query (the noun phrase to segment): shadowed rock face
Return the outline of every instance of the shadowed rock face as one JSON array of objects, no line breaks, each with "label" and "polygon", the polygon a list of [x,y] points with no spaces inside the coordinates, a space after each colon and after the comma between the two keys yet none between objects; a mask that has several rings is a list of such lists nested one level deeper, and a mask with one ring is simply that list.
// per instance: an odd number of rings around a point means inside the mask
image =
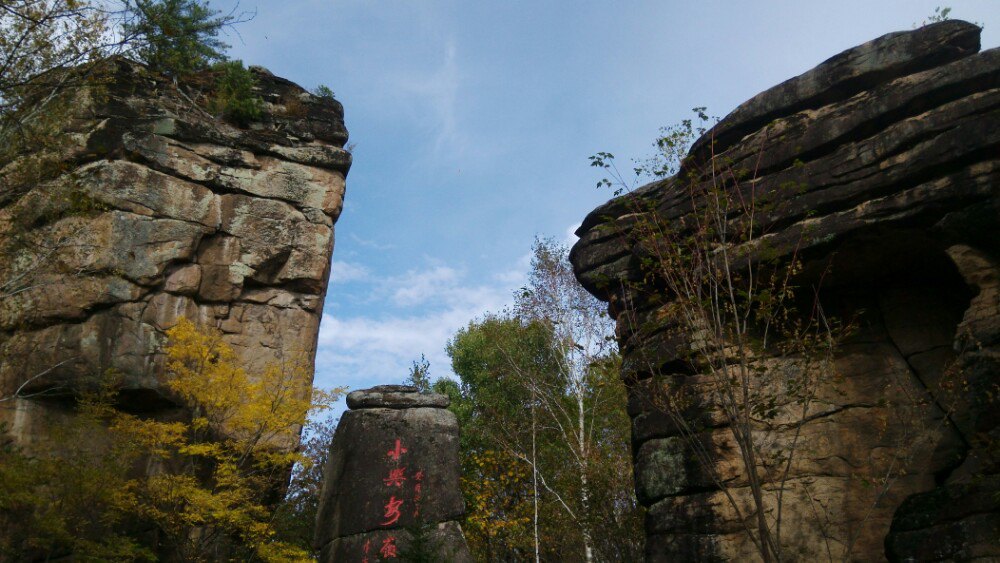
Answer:
[{"label": "shadowed rock face", "polygon": [[[28,382],[21,392],[36,396],[0,413],[22,443],[44,438],[45,416],[60,409],[53,397],[70,397],[95,384],[95,376],[113,368],[124,378],[124,408],[155,413],[176,408],[164,385],[162,346],[165,332],[184,316],[203,326],[217,327],[250,370],[278,361],[306,363],[310,376],[334,243],[334,225],[341,211],[351,155],[342,148],[347,139],[341,103],[317,97],[262,69],[253,69],[265,104],[263,117],[242,129],[212,117],[190,100],[212,86],[212,76],[195,77],[183,95],[170,81],[153,75],[141,65],[116,60],[105,91],[81,96],[77,120],[71,124],[73,142],[63,159],[67,172],[54,180],[0,195],[0,243],[17,236],[54,248],[42,267],[31,272],[32,288],[0,301],[0,395],[4,396]],[[30,269],[16,254],[1,261],[5,280]],[[61,208],[85,201],[84,211]]]},{"label": "shadowed rock face", "polygon": [[[386,385],[349,393],[347,400],[350,410],[343,414],[336,429],[324,474],[315,530],[315,547],[322,552],[320,561],[377,561],[400,557],[406,560],[436,560],[463,563],[472,560],[459,523],[465,511],[459,480],[459,431],[457,419],[447,408],[449,401],[445,395],[418,392],[416,386]],[[413,536],[420,529],[425,535],[424,553],[418,555]]]},{"label": "shadowed rock face", "polygon": [[[820,285],[823,308],[834,316],[858,319],[859,328],[837,353],[836,370],[842,377],[819,390],[818,410],[803,427],[784,505],[782,540],[786,555],[801,561],[844,557],[862,561],[999,557],[998,406],[994,401],[1000,379],[1000,97],[1000,48],[979,52],[979,28],[963,21],[948,21],[905,32],[893,33],[849,50],[745,102],[694,144],[680,175],[691,174],[715,155],[735,169],[750,169],[757,193],[786,193],[765,219],[774,226],[764,238],[768,250],[787,256],[797,246],[805,263],[800,286]],[[643,187],[594,210],[584,221],[571,257],[579,282],[608,304],[617,321],[632,420],[637,493],[647,512],[647,560],[654,561],[753,560],[757,557],[729,502],[691,452],[674,422],[651,405],[652,375],[672,376],[683,384],[698,385],[682,361],[686,338],[656,323],[664,294],[644,274],[632,230],[644,220],[678,221],[692,210],[675,177]],[[739,504],[748,495],[729,429],[714,414],[705,396],[685,416],[706,428],[700,438],[718,455],[716,470]],[[880,497],[858,474],[887,469],[886,462],[906,455],[910,468]],[[889,389],[931,399],[931,405],[905,405],[907,417],[878,401]],[[947,406],[942,387],[958,379],[962,385],[947,390]],[[749,190],[747,182],[732,189]]]}]

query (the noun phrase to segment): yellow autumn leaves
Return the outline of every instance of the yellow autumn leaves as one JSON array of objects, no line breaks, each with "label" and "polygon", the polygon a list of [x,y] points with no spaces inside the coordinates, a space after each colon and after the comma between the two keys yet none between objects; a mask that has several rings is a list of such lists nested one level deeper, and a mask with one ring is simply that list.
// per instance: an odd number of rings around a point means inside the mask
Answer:
[{"label": "yellow autumn leaves", "polygon": [[190,419],[179,421],[143,420],[133,415],[116,412],[112,418],[111,432],[145,451],[150,475],[135,482],[138,512],[153,522],[181,551],[186,561],[214,557],[220,543],[232,542],[268,561],[308,561],[308,552],[274,540],[275,531],[269,523],[270,508],[266,491],[273,491],[292,464],[309,462],[295,447],[299,432],[310,412],[327,408],[340,392],[313,390],[307,364],[298,358],[267,365],[259,373],[249,373],[218,330],[200,330],[191,322],[183,318],[167,334],[167,387],[183,402],[191,414]]},{"label": "yellow autumn leaves", "polygon": [[532,519],[533,509],[531,493],[531,476],[526,466],[513,457],[500,451],[487,449],[481,451],[469,452],[466,456],[461,484],[467,503],[467,516],[464,524],[467,538],[476,553],[487,553],[491,551],[487,544],[503,541],[508,549],[532,550]]},{"label": "yellow autumn leaves", "polygon": [[[165,394],[178,403],[178,409],[160,410],[155,416],[124,411],[130,402],[118,392],[121,378],[109,373],[99,391],[83,397],[66,435],[78,437],[52,448],[81,456],[75,467],[90,467],[73,500],[65,491],[54,498],[64,504],[59,514],[46,511],[45,504],[52,501],[53,482],[64,480],[65,452],[36,458],[13,450],[0,452],[0,478],[9,480],[24,478],[17,498],[0,483],[0,509],[21,511],[27,540],[19,543],[0,541],[0,561],[6,553],[16,557],[72,552],[82,559],[216,561],[251,559],[276,562],[310,561],[308,549],[281,540],[272,516],[293,463],[310,463],[297,447],[299,432],[310,413],[327,408],[342,390],[313,391],[307,362],[294,358],[255,371],[247,369],[216,329],[201,330],[185,318],[167,332]],[[107,522],[106,528],[91,531],[87,521]],[[52,469],[47,480],[36,479],[39,469]],[[42,539],[42,525],[56,531]],[[90,499],[89,490],[102,493]]]}]

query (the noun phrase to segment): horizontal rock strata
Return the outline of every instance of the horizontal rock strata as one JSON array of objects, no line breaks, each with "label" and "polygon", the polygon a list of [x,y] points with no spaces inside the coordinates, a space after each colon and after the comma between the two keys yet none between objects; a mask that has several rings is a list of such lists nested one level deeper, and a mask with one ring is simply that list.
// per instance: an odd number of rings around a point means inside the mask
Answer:
[{"label": "horizontal rock strata", "polygon": [[[685,360],[692,338],[663,323],[670,300],[642,267],[648,256],[636,243],[639,226],[665,222],[678,226],[693,210],[683,182],[712,182],[698,175],[714,159],[744,179],[726,188],[749,199],[764,193],[777,203],[761,212],[760,222],[771,226],[750,253],[751,257],[786,258],[794,252],[804,261],[803,285],[822,282],[821,299],[829,314],[858,320],[858,329],[835,358],[837,381],[825,383],[800,434],[789,429],[775,433],[774,449],[801,439],[800,453],[790,468],[783,512],[782,550],[794,560],[927,560],[997,557],[996,504],[975,497],[996,492],[998,426],[996,392],[1000,369],[1000,48],[979,52],[979,27],[960,21],[946,21],[911,31],[893,33],[849,50],[745,102],[695,142],[678,176],[652,183],[593,210],[582,223],[571,257],[579,282],[608,304],[616,319],[633,428],[637,493],[647,512],[647,559],[651,561],[753,560],[758,556],[732,506],[752,512],[746,481],[726,419],[708,396],[697,394],[704,381]],[[700,430],[698,441],[716,454],[712,472],[698,462],[677,421],[655,406],[655,375],[694,392],[683,418]],[[877,496],[860,475],[906,457],[908,470]],[[930,405],[898,397],[931,397]],[[896,402],[890,407],[881,399],[891,391]],[[961,379],[961,389],[943,388]],[[971,507],[944,510],[948,503]],[[935,546],[939,533],[948,540]]]},{"label": "horizontal rock strata", "polygon": [[[212,76],[206,75],[180,87],[137,64],[118,59],[105,86],[82,96],[60,174],[41,183],[12,187],[0,195],[0,241],[10,253],[0,265],[3,280],[28,280],[0,300],[0,395],[19,389],[38,405],[74,395],[94,385],[97,375],[113,370],[122,375],[126,407],[146,411],[172,408],[176,402],[164,386],[162,347],[165,332],[185,316],[203,327],[217,327],[249,371],[278,361],[299,363],[310,378],[334,241],[334,225],[341,212],[351,156],[343,147],[347,139],[342,106],[335,100],[315,97],[301,88],[262,69],[252,69],[264,104],[262,117],[240,128],[208,114],[199,100],[211,95]],[[11,417],[12,431],[28,442],[41,424],[24,415]],[[40,412],[21,401],[24,412]]]}]

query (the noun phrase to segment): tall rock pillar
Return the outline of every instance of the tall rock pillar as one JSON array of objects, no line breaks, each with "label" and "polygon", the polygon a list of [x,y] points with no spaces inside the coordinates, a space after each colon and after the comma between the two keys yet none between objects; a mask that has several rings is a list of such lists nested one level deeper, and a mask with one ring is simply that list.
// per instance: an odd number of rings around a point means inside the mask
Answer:
[{"label": "tall rock pillar", "polygon": [[[1000,559],[1000,393],[1000,60],[1000,49],[980,50],[980,27],[950,19],[908,31],[891,33],[847,50],[741,104],[693,144],[678,173],[609,201],[584,218],[571,257],[578,281],[610,306],[622,352],[621,374],[628,388],[637,497],[646,510],[646,561],[757,561],[763,559],[747,515],[763,515],[781,560],[926,561]],[[721,224],[738,225],[739,207],[757,209],[753,244],[730,246],[729,257],[717,259],[739,278],[746,259],[765,264],[800,262],[802,270],[789,283],[803,290],[804,306],[795,306],[804,327],[812,310],[851,323],[857,328],[833,350],[832,361],[801,412],[752,422],[754,449],[782,452],[780,464],[758,464],[765,493],[755,502],[734,428],[702,362],[691,354],[706,331],[680,318],[665,268],[691,268],[695,261],[657,262],[663,242],[699,236],[701,193],[733,203]],[[787,359],[775,353],[766,369],[770,374],[789,369]],[[761,377],[760,387],[777,397],[783,384]],[[724,257],[712,234],[713,257]]]},{"label": "tall rock pillar", "polygon": [[445,395],[419,393],[415,387],[388,385],[349,393],[347,400],[349,410],[342,417],[335,433],[324,476],[315,536],[316,546],[322,549],[321,562],[347,561],[364,563],[397,559],[412,559],[419,553],[444,561],[472,561],[458,521],[465,512],[459,484],[459,431],[456,416],[447,409],[449,402]]}]

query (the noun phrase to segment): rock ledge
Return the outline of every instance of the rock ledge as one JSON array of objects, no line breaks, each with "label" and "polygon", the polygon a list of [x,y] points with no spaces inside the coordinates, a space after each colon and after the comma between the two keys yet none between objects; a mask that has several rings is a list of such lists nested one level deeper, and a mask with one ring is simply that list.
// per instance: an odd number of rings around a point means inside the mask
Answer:
[{"label": "rock ledge", "polygon": [[416,408],[420,407],[431,408],[447,408],[451,400],[445,395],[433,393],[420,393],[416,387],[404,385],[382,385],[367,389],[354,391],[347,395],[347,404],[350,409],[385,408],[396,409]]}]

